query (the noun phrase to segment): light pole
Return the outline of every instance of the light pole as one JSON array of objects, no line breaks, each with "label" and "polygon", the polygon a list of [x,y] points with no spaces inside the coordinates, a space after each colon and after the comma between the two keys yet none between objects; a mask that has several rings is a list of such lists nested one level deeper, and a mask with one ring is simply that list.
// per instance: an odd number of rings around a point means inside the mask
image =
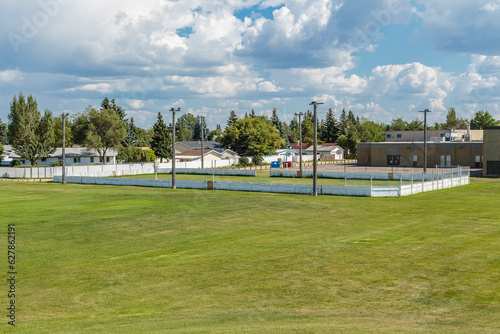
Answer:
[{"label": "light pole", "polygon": [[317,196],[317,105],[321,105],[325,103],[319,103],[315,101],[313,101],[309,104],[314,106],[313,122],[314,128],[314,133],[313,154],[313,196]]},{"label": "light pole", "polygon": [[65,166],[66,168],[65,155],[65,142],[66,122],[66,115],[67,117],[68,113],[62,113],[62,184],[66,184],[66,173]]},{"label": "light pole", "polygon": [[201,132],[201,169],[204,169],[204,121],[205,117],[203,116],[198,116],[199,122],[200,120]]},{"label": "light pole", "polygon": [[182,109],[178,108],[177,110],[173,108],[171,108],[172,116],[172,189],[176,189],[175,167],[175,159],[176,161],[175,154],[175,113],[180,111]]},{"label": "light pole", "polygon": [[427,113],[431,112],[430,110],[426,109],[423,111],[418,111],[424,113],[424,165],[423,170],[425,174],[427,170]]},{"label": "light pole", "polygon": [[302,165],[302,137],[301,120],[301,116],[304,113],[300,112],[299,113],[295,113],[295,115],[299,117],[299,156],[300,174],[301,179],[302,177],[303,170]]}]

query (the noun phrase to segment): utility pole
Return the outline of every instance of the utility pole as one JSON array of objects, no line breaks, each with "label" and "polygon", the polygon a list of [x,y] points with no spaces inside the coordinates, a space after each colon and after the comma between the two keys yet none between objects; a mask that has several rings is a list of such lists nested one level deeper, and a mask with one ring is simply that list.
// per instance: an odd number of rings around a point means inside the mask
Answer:
[{"label": "utility pole", "polygon": [[418,111],[424,113],[424,165],[423,170],[425,174],[427,170],[427,113],[431,112],[430,110],[426,109],[423,111]]},{"label": "utility pole", "polygon": [[176,185],[175,168],[175,159],[176,161],[175,154],[175,113],[180,111],[182,109],[178,108],[177,110],[173,108],[171,108],[172,116],[172,189],[176,189]]},{"label": "utility pole", "polygon": [[301,120],[301,116],[304,113],[300,112],[299,113],[295,113],[295,115],[299,117],[299,152],[300,176],[302,178],[303,171],[302,162],[302,137]]},{"label": "utility pole", "polygon": [[62,113],[62,184],[66,184],[66,173],[65,148],[65,141],[66,123],[66,116],[69,114],[65,113]]},{"label": "utility pole", "polygon": [[314,134],[313,153],[314,157],[313,158],[313,196],[317,196],[317,105],[321,105],[325,103],[319,103],[315,101],[313,101],[309,104],[314,106],[313,122],[314,124]]},{"label": "utility pole", "polygon": [[201,132],[201,169],[204,169],[204,121],[205,117],[203,116],[198,116],[199,122],[200,120]]}]

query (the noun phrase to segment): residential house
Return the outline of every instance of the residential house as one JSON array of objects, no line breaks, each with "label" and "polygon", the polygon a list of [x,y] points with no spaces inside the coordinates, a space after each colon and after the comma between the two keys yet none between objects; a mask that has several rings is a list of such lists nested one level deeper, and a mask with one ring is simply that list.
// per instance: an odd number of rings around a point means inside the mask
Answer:
[{"label": "residential house", "polygon": [[[345,153],[345,152],[338,144],[334,143],[325,143],[317,146],[317,153],[322,160],[339,160],[344,159]],[[314,150],[314,146],[311,146],[306,149],[304,154],[309,155],[313,155]]]},{"label": "residential house", "polygon": [[[85,147],[69,147],[65,149],[65,162],[67,166],[75,165],[79,165],[102,164],[102,160],[96,150]],[[57,148],[55,152],[37,161],[37,166],[50,166],[55,162],[62,162],[62,148]],[[19,161],[21,166],[29,166],[32,164],[29,160],[22,158],[13,150],[11,145],[6,145],[5,148],[6,154],[8,151],[8,157],[4,159],[7,164],[14,160]],[[106,153],[106,160],[105,164],[116,164],[117,160],[116,159],[118,152],[113,149],[109,149]]]}]

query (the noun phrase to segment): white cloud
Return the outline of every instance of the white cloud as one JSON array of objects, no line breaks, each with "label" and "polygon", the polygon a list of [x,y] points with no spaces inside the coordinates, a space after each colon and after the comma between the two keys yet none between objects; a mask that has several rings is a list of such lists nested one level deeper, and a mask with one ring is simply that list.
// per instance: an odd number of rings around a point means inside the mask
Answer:
[{"label": "white cloud", "polygon": [[10,82],[16,80],[22,79],[22,76],[21,72],[17,69],[15,70],[10,70],[0,71],[0,82]]},{"label": "white cloud", "polygon": [[500,29],[500,23],[498,12],[500,5],[500,1],[482,0],[473,1],[465,0],[452,0],[430,1],[418,0],[419,3],[425,6],[425,10],[419,14],[428,39],[433,44],[436,49],[454,52],[466,52],[493,55],[498,54],[500,50],[500,35],[497,33]]}]

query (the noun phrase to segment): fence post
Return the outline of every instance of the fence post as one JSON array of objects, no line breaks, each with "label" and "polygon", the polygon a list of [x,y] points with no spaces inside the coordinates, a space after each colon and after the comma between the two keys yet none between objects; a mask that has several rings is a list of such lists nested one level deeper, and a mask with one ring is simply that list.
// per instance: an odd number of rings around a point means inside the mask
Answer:
[{"label": "fence post", "polygon": [[373,174],[370,174],[370,197],[372,197],[372,193],[373,189],[372,191],[373,185]]},{"label": "fence post", "polygon": [[400,174],[400,191],[399,194],[401,198],[402,195],[402,174]]},{"label": "fence post", "polygon": [[413,196],[413,173],[411,173],[411,193]]},{"label": "fence post", "polygon": [[425,182],[425,175],[423,171],[422,176],[422,192],[425,192],[424,184]]}]

